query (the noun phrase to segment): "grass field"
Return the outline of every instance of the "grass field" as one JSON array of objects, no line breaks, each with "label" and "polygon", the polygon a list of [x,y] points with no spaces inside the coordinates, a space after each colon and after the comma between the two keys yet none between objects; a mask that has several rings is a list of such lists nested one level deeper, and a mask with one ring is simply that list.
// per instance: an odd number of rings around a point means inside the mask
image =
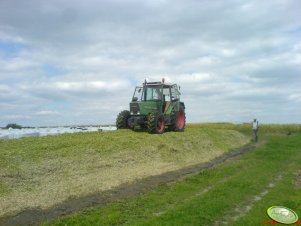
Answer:
[{"label": "grass field", "polygon": [[0,140],[0,217],[12,215],[29,208],[48,208],[67,199],[84,196],[113,188],[123,183],[130,182],[153,175],[157,175],[201,162],[206,162],[234,148],[240,147],[250,141],[250,137],[232,128],[223,128],[191,126],[183,133],[168,132],[162,135],[151,135],[144,132],[134,132],[129,130],[104,133],[88,133],[68,134],[43,137],[23,138],[15,140]]},{"label": "grass field", "polygon": [[[261,130],[265,131],[265,135],[261,132],[260,137],[262,145],[254,150],[227,162],[217,167],[179,181],[165,185],[137,197],[116,202],[101,207],[85,210],[77,214],[65,217],[44,225],[153,225],[253,225],[261,225],[272,224],[266,213],[267,208],[274,205],[282,205],[295,210],[301,217],[301,134],[298,126],[279,126],[269,126]],[[205,128],[220,128],[219,125],[192,125],[194,129]],[[230,129],[233,125],[222,125],[223,128]],[[245,130],[242,126],[239,130]],[[209,133],[214,133],[211,129]]]}]

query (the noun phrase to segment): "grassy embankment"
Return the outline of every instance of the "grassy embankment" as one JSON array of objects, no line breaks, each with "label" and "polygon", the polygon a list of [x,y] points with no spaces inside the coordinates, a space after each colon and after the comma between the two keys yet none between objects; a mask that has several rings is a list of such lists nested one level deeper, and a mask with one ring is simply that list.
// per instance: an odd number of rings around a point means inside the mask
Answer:
[{"label": "grassy embankment", "polygon": [[[89,209],[75,215],[60,219],[49,225],[178,225],[221,225],[226,222],[230,225],[260,225],[271,224],[266,213],[267,208],[273,205],[283,205],[295,210],[301,217],[301,126],[267,126],[261,130],[260,138],[264,140],[263,145],[255,150],[225,163],[213,169],[208,170],[194,176],[189,177],[182,181],[162,186],[155,190],[135,198],[112,203],[107,206]],[[231,127],[235,125],[216,125],[209,126]],[[193,127],[204,127],[204,125],[194,126]],[[241,126],[238,130],[245,130]],[[294,132],[290,136],[288,132]],[[266,132],[265,136],[262,131]]]},{"label": "grassy embankment", "polygon": [[104,133],[88,133],[68,134],[35,138],[23,138],[15,140],[0,140],[0,216],[12,215],[28,208],[48,208],[71,197],[80,197],[116,187],[122,183],[129,182],[152,175],[156,175],[197,163],[209,161],[231,149],[241,146],[249,142],[251,138],[231,128],[216,129],[209,126],[197,129],[192,126],[183,133],[168,132],[162,135],[150,135],[144,132],[134,132],[129,130]]}]

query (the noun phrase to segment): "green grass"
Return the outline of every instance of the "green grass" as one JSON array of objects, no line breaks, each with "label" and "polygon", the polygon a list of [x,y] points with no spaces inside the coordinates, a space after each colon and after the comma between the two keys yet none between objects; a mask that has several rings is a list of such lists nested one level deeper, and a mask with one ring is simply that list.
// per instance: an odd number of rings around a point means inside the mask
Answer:
[{"label": "green grass", "polygon": [[210,160],[234,148],[244,145],[250,141],[249,137],[237,131],[229,129],[197,128],[189,128],[183,133],[170,132],[160,135],[153,135],[143,132],[136,132],[125,130],[103,133],[87,133],[67,134],[43,137],[24,138],[13,140],[0,140],[0,216],[11,215],[28,208],[48,208],[69,198],[84,196],[113,188],[123,183],[132,182],[138,179],[160,174],[194,164]]},{"label": "green grass", "polygon": [[[244,133],[250,135],[252,132],[250,128],[251,128],[251,123],[236,124],[230,123],[197,123],[193,124],[186,125],[190,128],[204,128],[209,129],[207,128],[216,129],[223,129],[236,130]],[[286,134],[290,132],[291,133],[296,133],[301,132],[301,124],[259,124],[259,134],[276,133]]]},{"label": "green grass", "polygon": [[296,172],[301,170],[301,132],[289,136],[285,135],[287,127],[278,131],[272,126],[266,129],[278,134],[266,135],[264,144],[255,150],[225,163],[213,169],[208,170],[194,176],[189,177],[184,180],[162,186],[152,191],[134,198],[111,203],[105,206],[85,210],[77,214],[65,217],[45,225],[142,225],[221,225],[224,220],[231,225],[262,225],[262,221],[269,220],[265,210],[272,205],[283,205],[293,209],[301,217],[301,189],[295,186]]}]

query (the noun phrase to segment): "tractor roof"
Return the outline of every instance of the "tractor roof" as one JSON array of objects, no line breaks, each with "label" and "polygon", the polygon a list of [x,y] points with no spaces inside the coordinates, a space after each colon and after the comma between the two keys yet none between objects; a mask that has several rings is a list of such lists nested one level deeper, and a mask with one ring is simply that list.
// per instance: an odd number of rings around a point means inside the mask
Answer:
[{"label": "tractor roof", "polygon": [[166,87],[170,87],[177,84],[168,84],[161,82],[146,82],[142,84],[145,86],[149,86],[164,85]]}]

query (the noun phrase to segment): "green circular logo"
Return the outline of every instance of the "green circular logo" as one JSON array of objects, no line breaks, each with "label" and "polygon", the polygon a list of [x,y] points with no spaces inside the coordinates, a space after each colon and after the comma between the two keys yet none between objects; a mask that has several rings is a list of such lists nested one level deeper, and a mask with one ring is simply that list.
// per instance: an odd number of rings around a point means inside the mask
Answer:
[{"label": "green circular logo", "polygon": [[267,213],[269,217],[276,221],[280,223],[287,224],[292,224],[298,221],[298,215],[292,210],[286,207],[280,206],[273,206],[269,208],[268,207]]}]

